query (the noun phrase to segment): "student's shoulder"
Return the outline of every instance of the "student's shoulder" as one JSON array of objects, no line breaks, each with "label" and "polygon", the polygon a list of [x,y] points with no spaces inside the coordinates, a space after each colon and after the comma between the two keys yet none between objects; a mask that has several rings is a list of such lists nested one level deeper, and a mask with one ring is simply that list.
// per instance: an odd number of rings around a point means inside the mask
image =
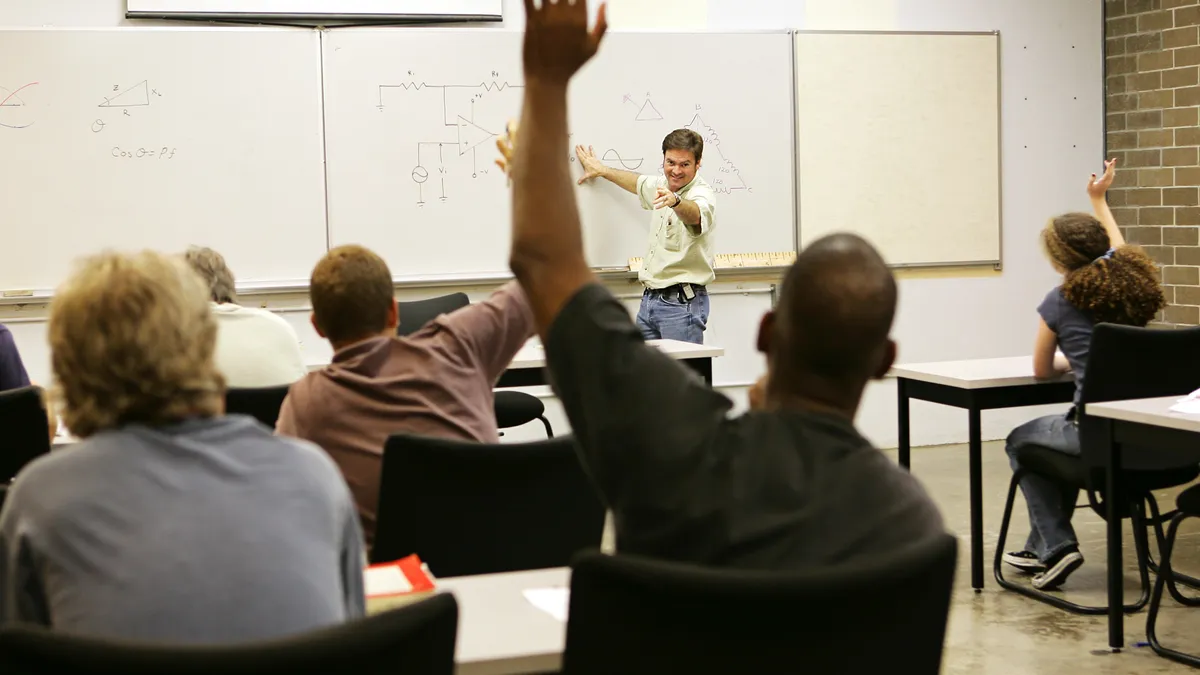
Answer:
[{"label": "student's shoulder", "polygon": [[296,472],[303,474],[325,488],[339,493],[345,489],[344,482],[340,469],[330,456],[316,444],[305,440],[289,437],[268,435],[272,442],[278,444],[280,450],[288,453],[289,463]]}]

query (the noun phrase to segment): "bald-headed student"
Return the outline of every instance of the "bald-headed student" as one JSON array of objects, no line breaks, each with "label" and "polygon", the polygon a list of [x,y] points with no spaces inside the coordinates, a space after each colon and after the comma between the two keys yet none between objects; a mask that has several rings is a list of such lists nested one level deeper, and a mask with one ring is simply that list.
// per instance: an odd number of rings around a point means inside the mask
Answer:
[{"label": "bald-headed student", "polygon": [[759,569],[786,569],[842,563],[883,554],[944,530],[940,513],[917,481],[876,450],[854,427],[853,420],[866,383],[887,373],[896,352],[889,335],[896,303],[896,282],[875,249],[855,235],[834,235],[817,241],[802,253],[786,275],[778,310],[762,317],[757,347],[768,356],[768,373],[759,410],[728,418],[731,402],[667,356],[646,345],[624,307],[595,280],[584,259],[580,223],[568,166],[567,85],[572,74],[595,53],[603,32],[603,12],[595,30],[587,31],[586,3],[543,3],[538,10],[527,0],[524,107],[516,149],[500,143],[514,183],[512,270],[526,291],[546,348],[548,367],[580,445],[583,460],[614,513],[617,550],[703,564]]}]

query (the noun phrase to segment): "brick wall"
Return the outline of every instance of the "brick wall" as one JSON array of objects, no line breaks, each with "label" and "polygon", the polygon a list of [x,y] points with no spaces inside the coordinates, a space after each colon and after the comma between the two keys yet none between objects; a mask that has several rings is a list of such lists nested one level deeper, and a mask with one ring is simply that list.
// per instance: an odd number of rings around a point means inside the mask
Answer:
[{"label": "brick wall", "polygon": [[1129,242],[1140,244],[1160,264],[1168,308],[1158,317],[1162,323],[1174,325],[1200,325],[1200,115],[1200,0],[1106,0],[1106,53],[1107,145],[1109,155],[1119,159],[1118,179],[1110,193],[1110,205]]}]

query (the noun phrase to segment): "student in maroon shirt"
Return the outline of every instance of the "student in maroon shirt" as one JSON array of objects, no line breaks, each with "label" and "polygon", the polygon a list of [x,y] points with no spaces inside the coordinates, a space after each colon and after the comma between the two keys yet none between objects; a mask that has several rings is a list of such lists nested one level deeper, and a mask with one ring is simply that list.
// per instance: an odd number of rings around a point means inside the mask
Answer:
[{"label": "student in maroon shirt", "polygon": [[310,284],[314,328],[331,343],[335,352],[331,365],[293,384],[281,410],[276,433],[309,440],[322,447],[340,467],[356,501],[368,547],[373,541],[384,442],[389,435],[400,432],[485,443],[499,443],[492,387],[533,332],[533,320],[525,295],[514,281],[502,287],[488,299],[440,316],[409,336],[398,337],[395,330],[404,317],[398,315],[392,276],[386,264],[378,255],[360,246],[341,246],[330,251],[315,267]]}]

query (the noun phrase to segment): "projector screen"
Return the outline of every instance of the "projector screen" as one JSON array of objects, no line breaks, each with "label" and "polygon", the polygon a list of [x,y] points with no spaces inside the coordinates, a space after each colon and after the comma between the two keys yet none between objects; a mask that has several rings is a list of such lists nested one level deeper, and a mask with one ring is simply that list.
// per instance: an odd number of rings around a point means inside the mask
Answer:
[{"label": "projector screen", "polygon": [[426,21],[500,21],[502,17],[502,0],[128,0],[126,18],[160,18],[251,21],[289,20],[351,22]]}]

